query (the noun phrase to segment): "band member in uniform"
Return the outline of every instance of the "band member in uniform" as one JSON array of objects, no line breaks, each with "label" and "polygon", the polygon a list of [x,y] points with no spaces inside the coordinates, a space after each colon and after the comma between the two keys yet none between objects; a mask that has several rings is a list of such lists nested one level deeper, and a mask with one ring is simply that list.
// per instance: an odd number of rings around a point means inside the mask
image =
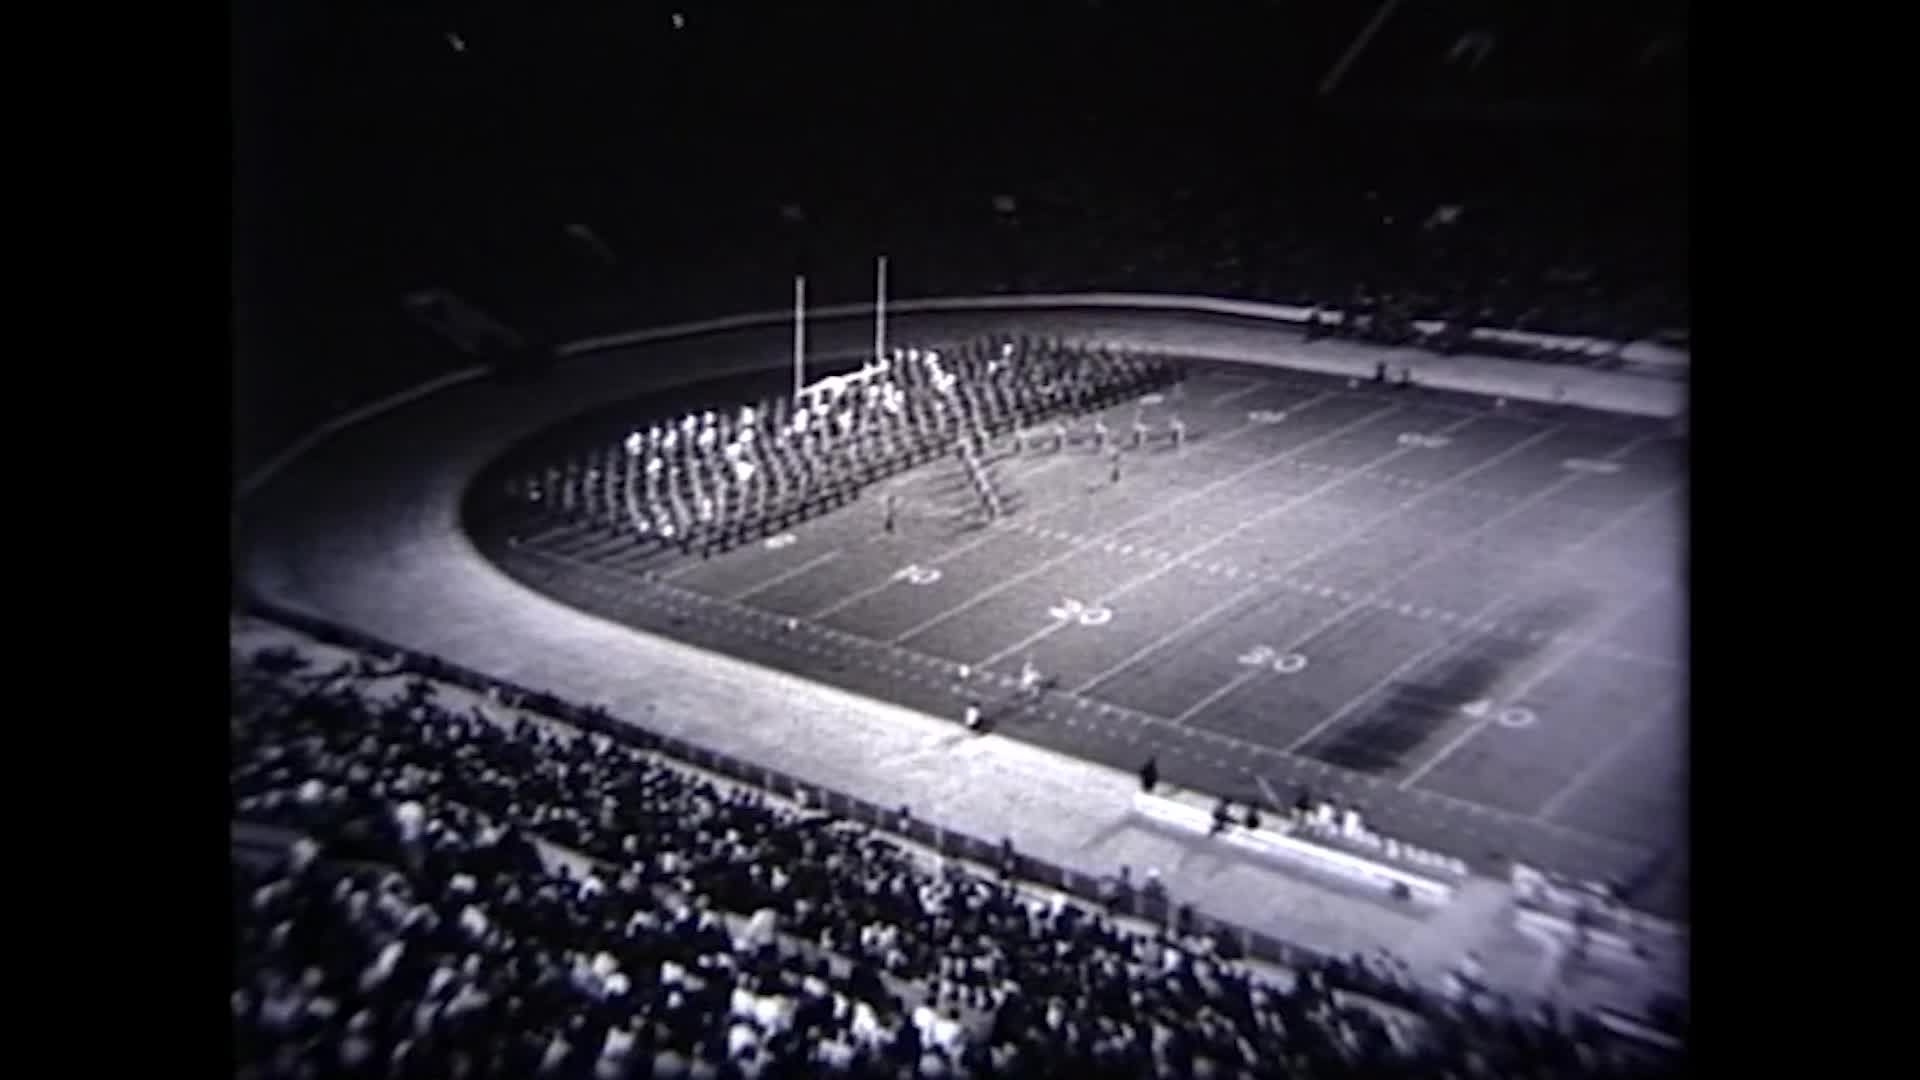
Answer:
[{"label": "band member in uniform", "polygon": [[1030,656],[1024,660],[1019,679],[1019,689],[1025,695],[1031,697],[1038,697],[1041,684],[1041,675]]}]

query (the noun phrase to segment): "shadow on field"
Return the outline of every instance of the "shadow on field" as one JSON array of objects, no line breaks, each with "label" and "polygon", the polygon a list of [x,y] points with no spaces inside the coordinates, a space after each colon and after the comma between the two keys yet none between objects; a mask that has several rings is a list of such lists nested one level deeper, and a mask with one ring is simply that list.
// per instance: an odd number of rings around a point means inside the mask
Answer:
[{"label": "shadow on field", "polygon": [[[1354,721],[1340,726],[1303,748],[1304,754],[1327,764],[1371,775],[1389,773],[1402,765],[1470,705],[1499,698],[1525,665],[1545,648],[1547,643],[1477,634],[1452,644],[1415,674],[1414,680],[1394,682],[1379,693],[1379,701]],[[1563,633],[1583,622],[1599,605],[1599,594],[1590,590],[1571,590],[1543,598],[1522,608],[1503,620],[1505,624],[1547,635]],[[1491,700],[1493,709],[1513,703]]]}]

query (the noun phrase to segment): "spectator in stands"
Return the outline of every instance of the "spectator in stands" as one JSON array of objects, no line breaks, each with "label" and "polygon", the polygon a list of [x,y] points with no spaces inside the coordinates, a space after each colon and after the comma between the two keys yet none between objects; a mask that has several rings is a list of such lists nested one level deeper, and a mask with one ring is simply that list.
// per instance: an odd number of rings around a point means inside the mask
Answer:
[{"label": "spectator in stands", "polygon": [[[1493,1024],[1411,994],[1363,959],[1303,972],[1287,991],[1264,986],[1210,939],[1189,936],[1196,914],[1183,904],[1162,937],[1135,936],[1055,895],[1043,901],[949,865],[937,872],[861,829],[777,807],[764,797],[686,774],[628,746],[446,712],[430,701],[399,710],[339,694],[241,718],[234,731],[235,813],[310,830],[277,866],[234,865],[236,1076],[325,1074],[414,1077],[679,1075],[783,1078],[843,1067],[865,1075],[893,1074],[1214,1075],[1280,1067],[1304,1075],[1426,1075],[1447,1071],[1501,1075],[1591,1075],[1606,1070],[1605,1056],[1508,1016]],[[341,864],[330,838],[358,820],[404,821],[419,854],[418,866]],[[1328,997],[1334,986],[1380,996],[1398,992],[1437,1033],[1412,1052],[1399,1050],[1374,1014]],[[799,942],[817,941],[846,965],[844,976]],[[531,848],[523,829],[573,850]],[[776,918],[786,936],[770,947],[764,932]]]}]

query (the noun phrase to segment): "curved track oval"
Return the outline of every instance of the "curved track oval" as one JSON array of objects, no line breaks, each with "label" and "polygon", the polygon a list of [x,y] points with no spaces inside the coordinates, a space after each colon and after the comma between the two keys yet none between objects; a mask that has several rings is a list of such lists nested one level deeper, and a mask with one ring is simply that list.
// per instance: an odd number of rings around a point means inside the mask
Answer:
[{"label": "curved track oval", "polygon": [[[654,726],[750,759],[779,760],[785,770],[878,802],[908,802],[956,813],[970,798],[963,780],[967,755],[987,752],[948,746],[951,725],[847,695],[821,695],[813,683],[628,630],[527,587],[489,562],[461,528],[461,504],[469,486],[503,450],[616,401],[741,372],[782,368],[788,361],[786,332],[765,327],[652,344],[571,360],[541,383],[516,385],[482,381],[460,385],[369,420],[318,446],[268,482],[240,514],[242,575],[263,598],[473,667],[580,698],[646,709]],[[995,331],[1096,338],[1195,355],[1236,357],[1301,349],[1297,336],[1283,330],[1201,318],[1107,312],[925,314],[895,321],[896,340],[937,344]],[[1091,861],[1072,836],[1107,828],[1129,785],[1127,776],[1029,756],[1019,771],[1038,802],[1016,798],[970,827],[978,834],[1015,833],[1033,853],[1073,867]],[[1643,847],[1428,798],[1418,815],[1457,831],[1450,846],[1502,852],[1594,876],[1629,877],[1648,860]],[[814,356],[858,356],[871,346],[869,324],[852,318],[810,328]],[[1512,415],[1542,421],[1595,422],[1591,414],[1524,406]],[[884,714],[885,738],[871,726],[836,722],[856,710]],[[1024,833],[1041,814],[1064,827],[1055,840]],[[740,717],[721,724],[706,714],[720,700]],[[1656,430],[1650,422],[1617,419],[1623,431]],[[947,759],[920,756],[936,746],[952,750]],[[818,707],[800,710],[793,702],[809,694]]]}]

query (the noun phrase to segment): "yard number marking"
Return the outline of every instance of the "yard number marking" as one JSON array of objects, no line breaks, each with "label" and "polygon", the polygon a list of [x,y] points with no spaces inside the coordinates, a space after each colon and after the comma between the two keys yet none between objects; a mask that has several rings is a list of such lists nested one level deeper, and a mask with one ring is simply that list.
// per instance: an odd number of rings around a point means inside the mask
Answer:
[{"label": "yard number marking", "polygon": [[1267,410],[1257,410],[1248,413],[1248,420],[1252,423],[1269,425],[1278,424],[1284,421],[1288,415],[1285,411]]},{"label": "yard number marking", "polygon": [[1253,667],[1270,667],[1277,673],[1285,675],[1297,673],[1307,667],[1307,658],[1298,652],[1281,654],[1266,645],[1260,645],[1239,657],[1238,662],[1243,665]]},{"label": "yard number marking", "polygon": [[1451,439],[1446,436],[1437,436],[1414,433],[1404,433],[1399,436],[1397,441],[1400,446],[1413,448],[1432,449],[1438,449],[1450,445]]},{"label": "yard number marking", "polygon": [[790,532],[785,532],[769,537],[765,541],[765,545],[768,549],[779,550],[790,546],[797,542],[796,536]]},{"label": "yard number marking", "polygon": [[1497,720],[1501,726],[1511,728],[1525,728],[1533,725],[1537,719],[1536,715],[1532,710],[1522,707],[1514,706],[1501,710]]},{"label": "yard number marking", "polygon": [[924,567],[914,564],[897,571],[893,576],[894,580],[905,581],[913,585],[924,586],[938,582],[943,575],[938,568]]},{"label": "yard number marking", "polygon": [[1049,609],[1049,614],[1055,619],[1070,622],[1076,622],[1083,627],[1092,627],[1106,624],[1112,619],[1112,611],[1104,606],[1089,606],[1076,599],[1067,598],[1063,600],[1060,604]]},{"label": "yard number marking", "polygon": [[1461,713],[1479,721],[1490,718],[1503,727],[1518,729],[1533,726],[1537,721],[1537,715],[1530,709],[1520,706],[1509,706],[1502,708],[1496,708],[1493,702],[1482,699],[1461,707]]},{"label": "yard number marking", "polygon": [[1618,473],[1622,467],[1619,462],[1576,458],[1563,461],[1563,467],[1571,471],[1592,474],[1611,474]]}]

